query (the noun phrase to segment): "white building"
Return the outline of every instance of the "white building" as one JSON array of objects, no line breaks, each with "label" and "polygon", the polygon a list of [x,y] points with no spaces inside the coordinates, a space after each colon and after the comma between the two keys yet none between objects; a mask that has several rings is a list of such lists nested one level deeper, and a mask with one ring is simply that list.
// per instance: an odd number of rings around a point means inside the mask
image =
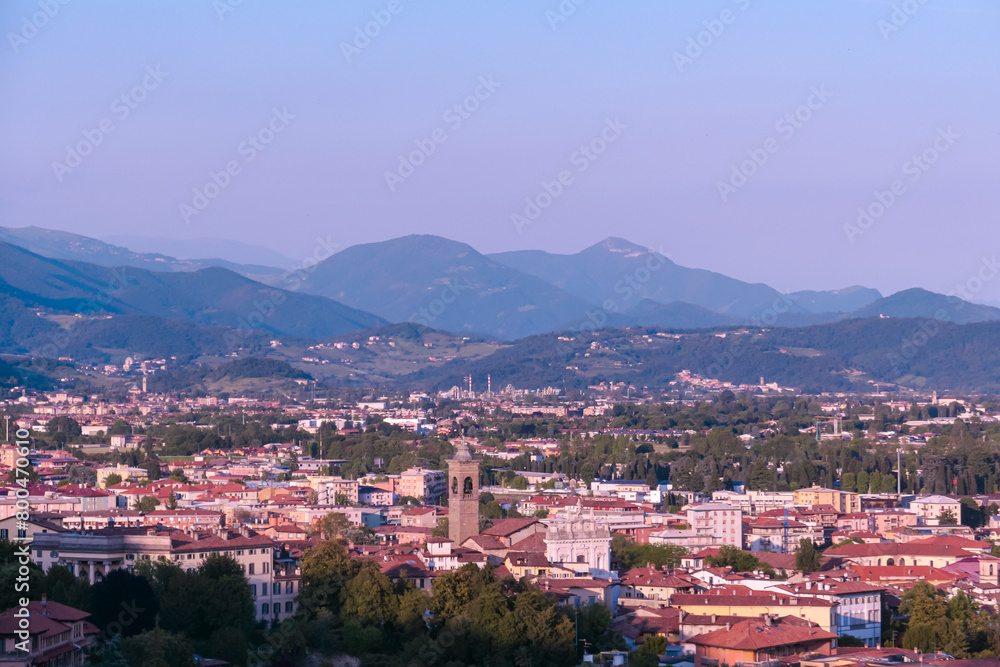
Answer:
[{"label": "white building", "polygon": [[794,492],[782,492],[750,491],[741,494],[730,491],[717,491],[712,494],[713,502],[728,504],[740,509],[743,514],[752,517],[764,512],[776,509],[783,509],[794,505]]},{"label": "white building", "polygon": [[961,520],[960,502],[941,495],[931,495],[927,496],[920,496],[910,502],[909,509],[917,515],[921,525],[937,525],[939,515],[948,510],[954,515],[956,524]]},{"label": "white building", "polygon": [[549,522],[545,533],[546,557],[551,564],[560,565],[575,571],[589,570],[593,574],[608,574],[610,559],[611,532],[604,518],[595,517],[592,511],[585,515],[581,507],[577,506],[575,510],[567,510],[563,518]]}]

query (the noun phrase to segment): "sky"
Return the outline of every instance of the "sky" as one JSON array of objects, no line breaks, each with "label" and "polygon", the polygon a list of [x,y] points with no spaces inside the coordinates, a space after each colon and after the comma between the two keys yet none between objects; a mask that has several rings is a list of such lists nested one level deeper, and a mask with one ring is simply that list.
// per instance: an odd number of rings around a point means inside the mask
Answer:
[{"label": "sky", "polygon": [[416,233],[435,234],[467,243],[484,253],[528,248],[571,254],[612,235],[657,249],[679,264],[713,270],[784,291],[866,285],[888,293],[915,286],[950,294],[960,285],[974,301],[1000,302],[997,220],[1000,198],[1000,87],[1000,4],[986,0],[827,1],[817,0],[628,0],[276,2],[253,0],[88,3],[70,0],[5,0],[0,5],[0,146],[0,226],[42,226],[91,236],[136,235],[182,239],[216,236],[261,245],[294,258],[313,257],[318,248],[343,247]]}]

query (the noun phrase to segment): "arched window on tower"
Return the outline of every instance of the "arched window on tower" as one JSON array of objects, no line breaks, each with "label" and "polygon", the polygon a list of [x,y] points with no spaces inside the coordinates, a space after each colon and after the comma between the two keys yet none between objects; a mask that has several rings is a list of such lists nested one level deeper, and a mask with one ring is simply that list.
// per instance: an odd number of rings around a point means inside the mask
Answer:
[{"label": "arched window on tower", "polygon": [[451,490],[452,494],[457,494],[458,492],[458,478],[454,476],[452,483]]},{"label": "arched window on tower", "polygon": [[464,481],[464,489],[463,494],[473,494],[473,482],[471,477],[466,477]]}]

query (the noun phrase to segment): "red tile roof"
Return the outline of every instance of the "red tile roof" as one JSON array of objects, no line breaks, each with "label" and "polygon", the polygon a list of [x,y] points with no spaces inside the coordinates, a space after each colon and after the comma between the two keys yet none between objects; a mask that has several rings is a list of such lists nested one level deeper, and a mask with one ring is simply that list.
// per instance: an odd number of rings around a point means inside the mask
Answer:
[{"label": "red tile roof", "polygon": [[817,626],[786,622],[774,622],[768,623],[763,619],[750,619],[737,623],[728,629],[721,629],[688,638],[688,642],[696,645],[718,647],[741,650],[758,650],[768,648],[836,640],[838,635],[823,630]]}]

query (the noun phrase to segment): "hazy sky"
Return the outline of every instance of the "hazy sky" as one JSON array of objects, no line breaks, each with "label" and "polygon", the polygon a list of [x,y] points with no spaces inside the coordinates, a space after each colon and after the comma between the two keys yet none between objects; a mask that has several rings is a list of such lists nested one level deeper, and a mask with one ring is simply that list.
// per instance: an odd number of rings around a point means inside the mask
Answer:
[{"label": "hazy sky", "polygon": [[[1000,167],[1000,6],[994,1],[694,0],[470,1],[267,2],[263,1],[109,2],[4,0],[0,5],[4,42],[0,47],[0,225],[39,225],[88,235],[139,234],[164,237],[228,237],[271,247],[293,258],[312,255],[319,237],[345,246],[412,233],[433,233],[469,243],[484,252],[531,248],[572,253],[613,234],[659,249],[682,265],[707,268],[783,290],[868,285],[887,293],[914,285],[945,292],[977,275],[983,260],[1000,254],[997,226]],[[987,280],[975,300],[1000,300],[1000,280]],[[882,214],[858,225],[858,207]],[[547,205],[536,217],[525,198]]]}]

